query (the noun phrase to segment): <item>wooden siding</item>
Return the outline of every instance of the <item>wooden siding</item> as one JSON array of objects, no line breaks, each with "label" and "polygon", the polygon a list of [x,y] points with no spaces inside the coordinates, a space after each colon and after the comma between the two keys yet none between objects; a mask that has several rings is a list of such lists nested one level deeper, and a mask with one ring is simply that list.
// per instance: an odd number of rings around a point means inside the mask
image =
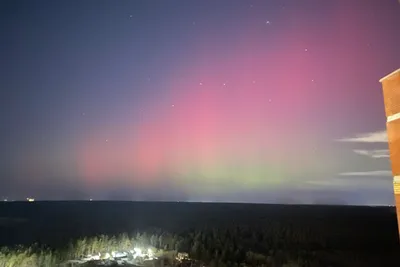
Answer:
[{"label": "wooden siding", "polygon": [[381,79],[380,81],[382,84],[385,109],[386,117],[390,117],[387,121],[387,130],[391,164],[393,176],[393,186],[397,216],[398,230],[400,235],[400,179],[395,177],[400,177],[400,117],[395,114],[400,114],[400,68],[398,70]]},{"label": "wooden siding", "polygon": [[390,76],[382,81],[385,110],[386,116],[391,116],[397,113],[400,113],[400,71],[397,71],[396,73]]}]

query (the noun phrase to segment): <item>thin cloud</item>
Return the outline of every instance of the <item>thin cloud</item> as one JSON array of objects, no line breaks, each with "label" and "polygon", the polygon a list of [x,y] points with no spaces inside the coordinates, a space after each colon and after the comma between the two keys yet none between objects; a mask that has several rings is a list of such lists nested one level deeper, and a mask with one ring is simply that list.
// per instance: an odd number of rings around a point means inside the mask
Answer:
[{"label": "thin cloud", "polygon": [[334,179],[331,179],[327,180],[314,180],[306,181],[306,185],[307,184],[319,186],[334,186],[332,185],[339,186],[346,186],[348,185],[348,181],[344,180]]},{"label": "thin cloud", "polygon": [[357,154],[362,155],[373,158],[388,158],[390,157],[388,149],[380,149],[376,150],[352,150]]},{"label": "thin cloud", "polygon": [[388,170],[376,170],[378,171],[373,171],[355,172],[345,172],[338,174],[341,176],[378,176],[392,176],[392,172]]},{"label": "thin cloud", "polygon": [[388,141],[387,133],[386,130],[382,130],[384,131],[380,131],[362,134],[357,135],[354,137],[339,139],[335,141],[344,142],[365,143],[387,143]]},{"label": "thin cloud", "polygon": [[[307,181],[303,184],[303,188],[315,188],[313,189],[321,188],[329,188],[336,187],[337,189],[346,190],[357,188],[362,188],[366,189],[369,188],[373,189],[380,188],[391,188],[392,184],[392,179],[386,175],[382,176],[381,173],[373,172],[367,173],[362,172],[358,173],[343,173],[347,175],[328,179],[312,180]],[[353,174],[349,176],[346,174]],[[386,172],[382,174],[387,174]]]}]

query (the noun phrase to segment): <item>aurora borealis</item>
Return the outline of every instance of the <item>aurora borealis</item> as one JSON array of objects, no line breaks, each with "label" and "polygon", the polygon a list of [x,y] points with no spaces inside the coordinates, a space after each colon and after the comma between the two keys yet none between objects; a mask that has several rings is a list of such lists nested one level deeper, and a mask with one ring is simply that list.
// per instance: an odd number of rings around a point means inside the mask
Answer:
[{"label": "aurora borealis", "polygon": [[[256,202],[280,202],[311,203],[327,198],[354,204],[392,204],[393,196],[390,169],[384,137],[385,119],[380,78],[400,67],[400,6],[397,1],[341,1],[286,1],[60,1],[55,2],[3,1],[0,10],[1,30],[0,65],[4,76],[0,80],[2,90],[1,123],[5,129],[1,131],[0,196],[18,199],[29,195],[41,199],[111,199]],[[362,138],[374,133],[377,137],[373,143]]]}]

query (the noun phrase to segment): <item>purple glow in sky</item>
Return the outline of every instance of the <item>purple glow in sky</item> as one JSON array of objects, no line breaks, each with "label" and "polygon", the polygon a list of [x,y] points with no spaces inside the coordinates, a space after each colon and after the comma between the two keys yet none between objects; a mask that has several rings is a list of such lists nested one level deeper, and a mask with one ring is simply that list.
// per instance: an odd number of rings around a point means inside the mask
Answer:
[{"label": "purple glow in sky", "polygon": [[400,67],[400,6],[397,1],[346,1],[289,0],[285,1],[108,1],[7,1],[1,4],[0,12],[1,38],[0,46],[1,88],[0,122],[4,129],[0,133],[0,196],[16,199],[32,195],[38,199],[114,199],[261,202],[280,202],[313,203],[328,200],[356,204],[393,204],[393,192],[385,128],[385,119],[380,78]]}]

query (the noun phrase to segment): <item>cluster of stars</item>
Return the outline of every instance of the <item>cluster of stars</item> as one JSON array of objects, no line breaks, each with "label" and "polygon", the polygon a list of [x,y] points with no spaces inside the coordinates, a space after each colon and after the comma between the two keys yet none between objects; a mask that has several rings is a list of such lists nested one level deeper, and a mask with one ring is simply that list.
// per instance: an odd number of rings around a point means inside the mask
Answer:
[{"label": "cluster of stars", "polygon": [[[227,82],[223,82],[222,85],[225,86],[227,85]],[[271,104],[272,100],[270,97],[268,100],[269,104],[270,102]],[[256,80],[252,80],[252,84],[255,84],[256,82]],[[171,104],[171,108],[174,108],[175,106],[175,104]],[[82,112],[81,115],[84,116],[87,114],[84,112]],[[199,85],[202,86],[203,84],[203,82],[199,82]],[[108,143],[109,141],[109,139],[105,139],[105,142]],[[311,82],[313,82],[316,80],[312,79],[311,78]],[[308,50],[306,47],[305,52],[309,51]],[[140,113],[144,112],[141,109]],[[150,80],[150,78],[146,78],[148,79],[149,82]]]},{"label": "cluster of stars", "polygon": [[[267,25],[271,25],[271,21],[270,20],[266,20],[265,23]],[[304,52],[308,52],[308,48],[304,48]],[[149,82],[151,81],[150,77],[147,77],[147,81]],[[227,85],[227,82],[223,82],[222,85],[225,86]],[[175,106],[175,104],[171,104],[171,108],[174,108]],[[203,82],[199,82],[199,85],[202,86],[203,86]],[[84,116],[86,115],[85,112],[82,112],[81,115]],[[254,80],[252,80],[252,84],[254,84],[257,82]],[[268,102],[272,102],[272,98],[268,99]],[[105,139],[105,142],[108,143],[109,141],[109,139]],[[133,18],[133,15],[131,14],[128,16],[131,18]],[[196,25],[196,22],[194,21],[191,22],[193,23],[191,24]],[[251,8],[255,7],[253,6],[255,5],[250,5]],[[314,82],[314,79],[311,79],[311,82]],[[283,9],[286,7],[282,7]],[[142,111],[141,112],[142,114]]]},{"label": "cluster of stars", "polygon": [[[224,85],[222,86],[226,86],[228,84],[225,82],[221,84]],[[175,106],[175,104],[171,104],[171,107],[174,108]],[[254,84],[257,82],[254,80],[252,80],[252,83]],[[201,82],[198,84],[201,86],[204,84]],[[268,99],[268,102],[272,102],[272,99]],[[315,82],[315,80],[313,79],[311,79],[311,82]],[[308,51],[308,49],[305,49],[305,51]],[[108,142],[108,139],[106,139],[106,142]]]},{"label": "cluster of stars", "polygon": [[[228,84],[225,82],[221,84],[224,86],[225,86]],[[171,107],[174,108],[175,106],[175,104],[171,104]],[[254,80],[251,82],[254,84],[257,82]],[[272,99],[268,99],[268,102],[272,102]],[[201,83],[200,81],[199,85],[203,85],[202,81]],[[314,81],[313,79],[312,81]]]},{"label": "cluster of stars", "polygon": [[[227,85],[227,82],[223,82],[222,85],[225,86]],[[270,97],[268,100],[269,104],[270,102],[271,104],[272,100]],[[256,82],[256,80],[252,80],[252,84],[255,84]],[[84,112],[82,112],[81,115],[84,116],[87,114]],[[147,81],[151,81],[150,77],[147,77]],[[199,82],[199,85],[202,86],[203,84],[203,82]],[[171,104],[171,107],[174,108],[175,106],[175,104]],[[109,141],[109,139],[105,139],[105,142],[108,143]],[[308,52],[308,48],[305,48],[304,51],[307,52]],[[270,21],[266,21],[266,24],[270,24]],[[313,82],[316,80],[312,79],[311,78],[311,82]],[[144,112],[141,109],[140,113]],[[129,16],[132,17],[132,15]],[[195,24],[195,22],[192,23]]]}]

